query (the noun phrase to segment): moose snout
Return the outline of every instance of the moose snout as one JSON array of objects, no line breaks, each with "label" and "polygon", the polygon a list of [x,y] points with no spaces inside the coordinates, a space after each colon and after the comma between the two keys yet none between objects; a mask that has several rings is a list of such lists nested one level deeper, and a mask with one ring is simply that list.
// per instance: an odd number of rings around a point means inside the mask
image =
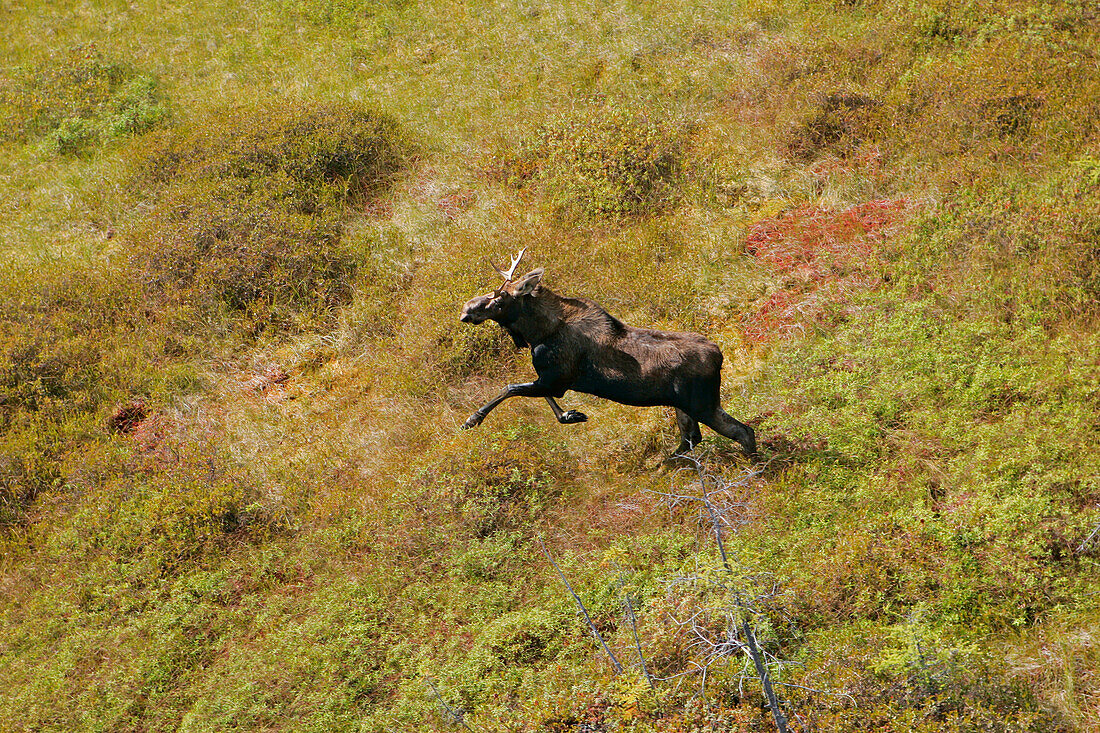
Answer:
[{"label": "moose snout", "polygon": [[460,321],[464,323],[471,323],[476,324],[479,322],[474,316],[472,312],[473,310],[470,306],[470,304],[466,304],[462,309],[460,315]]},{"label": "moose snout", "polygon": [[471,300],[464,305],[460,313],[460,321],[464,323],[479,324],[485,320],[484,306],[488,298],[482,296]]}]

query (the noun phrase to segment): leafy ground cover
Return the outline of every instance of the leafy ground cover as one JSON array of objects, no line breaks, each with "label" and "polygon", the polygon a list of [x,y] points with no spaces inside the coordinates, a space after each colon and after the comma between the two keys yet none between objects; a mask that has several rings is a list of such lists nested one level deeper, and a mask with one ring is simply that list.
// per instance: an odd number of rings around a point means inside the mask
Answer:
[{"label": "leafy ground cover", "polygon": [[[204,2],[3,7],[5,60],[0,72],[0,234],[0,620],[0,729],[31,730],[775,730],[748,641],[751,631],[791,730],[1094,731],[1100,716],[1097,561],[1100,514],[1100,71],[1100,17],[1088,2],[746,2],[732,9],[699,2],[554,5],[271,0],[244,7]],[[717,436],[696,449],[701,471],[661,469],[675,439],[671,415],[567,395],[591,420],[563,428],[536,402],[510,401],[474,432],[457,429],[472,408],[531,369],[498,329],[459,324],[460,304],[496,284],[487,264],[525,246],[555,291],[594,298],[629,323],[704,332],[724,348],[727,409],[756,426],[763,454],[753,465]]]}]

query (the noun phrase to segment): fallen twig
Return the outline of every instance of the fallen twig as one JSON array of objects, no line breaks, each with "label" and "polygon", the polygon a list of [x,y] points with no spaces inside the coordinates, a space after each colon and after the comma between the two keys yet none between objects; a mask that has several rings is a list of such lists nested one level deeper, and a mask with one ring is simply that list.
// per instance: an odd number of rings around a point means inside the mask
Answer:
[{"label": "fallen twig", "polygon": [[1100,525],[1099,523],[1089,536],[1080,544],[1076,550],[1078,554],[1085,552],[1096,538],[1100,535]]}]

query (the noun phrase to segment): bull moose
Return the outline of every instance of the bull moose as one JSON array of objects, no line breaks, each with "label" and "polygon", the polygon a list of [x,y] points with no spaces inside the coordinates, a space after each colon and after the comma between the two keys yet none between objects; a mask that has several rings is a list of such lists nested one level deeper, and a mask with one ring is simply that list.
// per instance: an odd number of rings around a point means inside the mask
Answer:
[{"label": "bull moose", "polygon": [[493,266],[505,282],[493,292],[470,299],[461,310],[460,321],[477,325],[491,319],[501,325],[519,348],[529,348],[537,378],[534,382],[507,385],[500,394],[472,414],[462,428],[476,428],[494,408],[510,397],[544,397],[560,424],[586,422],[587,416],[576,410],[563,410],[556,400],[569,389],[633,406],[673,406],[682,440],[675,453],[686,453],[702,440],[699,422],[739,444],[748,456],[756,453],[755,431],[726,413],[720,405],[720,372],[724,357],[717,345],[698,334],[652,330],[625,325],[590,299],[562,297],[541,284],[544,269],[538,268],[517,279],[513,277],[525,248],[513,259],[508,271]]}]

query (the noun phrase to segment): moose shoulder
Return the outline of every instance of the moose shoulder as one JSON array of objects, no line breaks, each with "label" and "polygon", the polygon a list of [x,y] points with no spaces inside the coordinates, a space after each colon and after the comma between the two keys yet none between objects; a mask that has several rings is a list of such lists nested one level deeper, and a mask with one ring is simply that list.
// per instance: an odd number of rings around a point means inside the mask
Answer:
[{"label": "moose shoulder", "polygon": [[513,276],[524,251],[520,252],[507,272],[498,270],[505,282],[494,292],[473,298],[463,307],[460,320],[474,325],[493,319],[510,334],[518,348],[530,348],[537,381],[509,385],[495,398],[472,414],[462,427],[474,428],[502,401],[517,396],[545,398],[560,423],[584,422],[588,417],[575,410],[564,411],[555,400],[570,389],[633,406],[673,406],[682,438],[676,453],[688,451],[702,439],[699,422],[740,444],[750,456],[756,451],[754,431],[725,412],[720,405],[720,374],[723,357],[717,346],[699,334],[661,331],[627,326],[588,299],[563,297],[541,285],[543,271],[540,267],[515,281]]}]

